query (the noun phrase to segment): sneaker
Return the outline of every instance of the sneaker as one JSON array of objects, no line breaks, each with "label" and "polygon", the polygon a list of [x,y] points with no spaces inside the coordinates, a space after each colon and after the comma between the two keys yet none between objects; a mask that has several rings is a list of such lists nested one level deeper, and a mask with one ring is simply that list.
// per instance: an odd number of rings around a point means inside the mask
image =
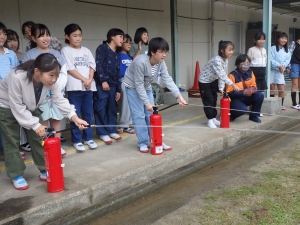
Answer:
[{"label": "sneaker", "polygon": [[122,140],[122,137],[115,133],[111,133],[110,135],[109,133],[109,137],[115,139],[117,141]]},{"label": "sneaker", "polygon": [[116,133],[121,134],[123,133],[123,128],[118,128],[116,132]]},{"label": "sneaker", "polygon": [[209,121],[208,119],[208,124],[206,125],[210,128],[217,128],[213,120],[214,119],[210,119]]},{"label": "sneaker", "polygon": [[39,177],[39,180],[45,182],[47,181],[47,173],[45,172],[43,173],[41,173]]},{"label": "sneaker", "polygon": [[220,126],[220,121],[219,121],[215,118],[213,118],[213,121],[216,126]]},{"label": "sneaker", "polygon": [[73,146],[77,151],[81,152],[86,150],[83,144],[80,142],[81,143],[77,143],[73,144]]},{"label": "sneaker", "polygon": [[163,145],[163,150],[172,150],[172,147],[167,145],[164,143],[163,143],[162,147]]},{"label": "sneaker", "polygon": [[253,117],[249,117],[249,121],[250,120],[257,123],[261,123],[261,120],[256,116],[251,116]]},{"label": "sneaker", "polygon": [[294,106],[290,107],[297,110],[300,110],[300,105],[296,105]]},{"label": "sneaker", "polygon": [[14,178],[13,177],[12,181],[15,188],[15,189],[20,190],[25,190],[29,188],[29,186],[25,179],[24,180],[23,176],[18,176]]},{"label": "sneaker", "polygon": [[60,136],[60,141],[62,142],[66,142],[66,138],[62,136]]},{"label": "sneaker", "polygon": [[31,148],[28,142],[22,145],[22,150],[29,152],[31,152]]},{"label": "sneaker", "polygon": [[109,145],[113,143],[112,142],[111,138],[107,135],[100,135],[100,139],[105,142],[105,144]]},{"label": "sneaker", "polygon": [[287,107],[283,106],[282,105],[281,110],[286,110],[286,108]]},{"label": "sneaker", "polygon": [[65,150],[61,148],[61,155],[62,157],[66,156],[66,154]]},{"label": "sneaker", "polygon": [[142,146],[139,148],[140,152],[144,153],[148,153],[149,151],[148,147],[145,145],[143,146]]},{"label": "sneaker", "polygon": [[92,140],[88,140],[90,141],[83,141],[85,142],[83,143],[88,145],[90,149],[96,149],[97,148],[97,144]]},{"label": "sneaker", "polygon": [[26,153],[21,151],[21,153],[20,151],[21,156],[26,156]]},{"label": "sneaker", "polygon": [[259,116],[262,117],[263,117],[263,114],[261,112]]},{"label": "sneaker", "polygon": [[127,127],[129,128],[124,128],[123,131],[130,134],[135,134],[135,130],[131,128]]}]

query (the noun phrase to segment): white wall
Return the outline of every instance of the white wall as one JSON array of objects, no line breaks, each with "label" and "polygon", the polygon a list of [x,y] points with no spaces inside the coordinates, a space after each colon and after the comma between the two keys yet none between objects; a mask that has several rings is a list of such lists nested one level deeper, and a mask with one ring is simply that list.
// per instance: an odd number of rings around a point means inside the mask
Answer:
[{"label": "white wall", "polygon": [[[49,27],[52,35],[56,37],[62,42],[64,42],[64,35],[63,30],[66,25],[70,23],[78,23],[83,30],[83,45],[87,47],[94,53],[98,45],[102,43],[106,38],[106,34],[109,29],[115,27],[119,28],[128,33],[133,37],[136,29],[142,26],[147,28],[150,38],[159,36],[164,37],[170,44],[170,9],[169,0],[153,0],[149,1],[141,0],[89,0],[96,2],[121,6],[125,6],[138,8],[157,9],[163,8],[164,12],[156,12],[117,8],[77,2],[74,0],[2,0],[0,9],[1,21],[9,28],[15,30],[21,37],[21,24],[26,21],[31,20],[37,23],[43,23]],[[182,18],[178,18],[179,72],[180,79],[179,84],[185,84],[189,89],[193,84],[195,65],[196,60],[200,62],[200,67],[203,67],[210,57],[210,53],[211,39],[210,35],[211,23],[209,20],[194,20]],[[248,22],[262,21],[262,10],[256,10],[238,6],[216,2],[215,5],[215,18],[226,21],[215,21],[215,55],[217,52],[217,45],[220,40],[226,40],[228,37],[228,30],[227,21],[233,21],[242,22],[242,52],[245,52],[245,36]],[[210,9],[209,4],[210,0],[178,0],[178,15],[183,16],[207,19],[210,17]],[[296,27],[300,28],[300,19],[295,23],[292,22],[293,17],[285,15],[280,15],[273,12],[273,23],[279,23],[279,31],[288,32],[289,27]],[[169,54],[166,59],[170,74],[172,73],[171,68],[171,57]],[[23,51],[27,42],[23,37],[21,41],[22,47]]]}]

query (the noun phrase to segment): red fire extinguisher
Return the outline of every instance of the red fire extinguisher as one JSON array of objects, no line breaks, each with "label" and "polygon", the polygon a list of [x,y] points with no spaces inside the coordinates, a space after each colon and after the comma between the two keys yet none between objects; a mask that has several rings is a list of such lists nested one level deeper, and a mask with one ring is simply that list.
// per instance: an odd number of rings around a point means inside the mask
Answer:
[{"label": "red fire extinguisher", "polygon": [[162,135],[163,137],[162,128],[162,117],[159,113],[158,115],[158,107],[153,106],[153,113],[150,117],[150,130],[151,148],[151,154],[156,155],[161,155],[163,152],[163,144]]},{"label": "red fire extinguisher", "polygon": [[61,150],[60,139],[56,137],[49,137],[42,143],[44,147],[44,155],[46,168],[47,178],[47,186],[48,192],[53,193],[62,191],[65,189],[64,184],[63,170],[64,164],[62,163]]},{"label": "red fire extinguisher", "polygon": [[230,128],[230,98],[226,92],[225,92],[222,99],[220,101],[220,128]]}]

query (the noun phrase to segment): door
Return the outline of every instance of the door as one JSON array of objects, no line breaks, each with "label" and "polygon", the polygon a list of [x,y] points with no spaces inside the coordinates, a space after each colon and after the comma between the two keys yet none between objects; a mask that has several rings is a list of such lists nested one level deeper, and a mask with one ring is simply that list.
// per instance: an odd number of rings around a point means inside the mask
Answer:
[{"label": "door", "polygon": [[235,64],[236,57],[241,54],[241,23],[239,22],[230,22],[232,21],[228,22],[228,40],[232,42],[233,42],[235,49],[234,47],[234,52],[233,56],[229,59],[228,66],[228,73],[229,73],[235,69],[237,67],[233,64]]}]

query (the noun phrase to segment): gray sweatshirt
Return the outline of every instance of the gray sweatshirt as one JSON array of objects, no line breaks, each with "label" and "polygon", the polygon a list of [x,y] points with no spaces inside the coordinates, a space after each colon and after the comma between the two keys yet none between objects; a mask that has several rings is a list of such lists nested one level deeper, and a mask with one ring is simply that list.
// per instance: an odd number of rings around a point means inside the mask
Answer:
[{"label": "gray sweatshirt", "polygon": [[154,75],[152,75],[151,70],[150,60],[148,55],[143,54],[136,57],[127,69],[124,77],[123,84],[128,87],[135,89],[138,93],[139,96],[145,105],[150,103],[146,93],[146,89],[148,89],[152,82],[156,80],[160,76],[162,81],[171,92],[176,98],[179,96],[180,92],[178,88],[175,84],[168,72],[167,67],[164,61],[160,63],[158,63],[158,67]]},{"label": "gray sweatshirt", "polygon": [[27,71],[17,70],[19,71],[12,70],[0,83],[0,107],[6,108],[10,108],[15,118],[21,126],[27,129],[31,129],[35,130],[41,125],[39,122],[39,118],[32,115],[31,111],[32,112],[38,108],[44,102],[46,98],[46,94],[51,90],[51,96],[52,102],[56,104],[62,115],[70,119],[72,116],[76,115],[74,106],[69,104],[69,102],[62,94],[58,84],[56,83],[49,88],[44,85],[42,91],[40,99],[37,105],[36,102],[34,89],[33,82],[29,82],[27,78]]}]

